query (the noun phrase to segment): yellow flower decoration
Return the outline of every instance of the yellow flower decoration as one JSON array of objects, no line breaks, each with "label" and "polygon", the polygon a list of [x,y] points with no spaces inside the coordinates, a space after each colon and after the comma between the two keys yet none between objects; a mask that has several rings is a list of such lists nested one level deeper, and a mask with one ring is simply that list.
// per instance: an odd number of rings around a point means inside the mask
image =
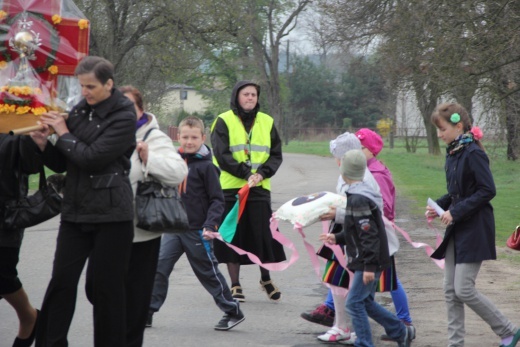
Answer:
[{"label": "yellow flower decoration", "polygon": [[2,104],[4,105],[0,106],[0,113],[14,113],[16,110],[16,105]]},{"label": "yellow flower decoration", "polygon": [[3,61],[0,61],[0,69],[2,69],[2,70],[6,68],[7,67],[7,63],[4,59]]},{"label": "yellow flower decoration", "polygon": [[7,92],[9,89],[9,87],[7,86],[3,86],[0,88],[0,92]]},{"label": "yellow flower decoration", "polygon": [[52,20],[52,24],[57,25],[55,24],[60,24],[61,22],[61,16],[58,14],[53,14],[51,18]]},{"label": "yellow flower decoration", "polygon": [[54,75],[58,73],[58,66],[54,65],[51,65],[48,69],[49,72]]},{"label": "yellow flower decoration", "polygon": [[60,24],[62,20],[61,16],[57,15],[59,14],[54,14],[51,18],[54,25]]},{"label": "yellow flower decoration", "polygon": [[88,20],[84,19],[81,19],[78,21],[78,25],[80,29],[84,29],[88,28],[89,24]]},{"label": "yellow flower decoration", "polygon": [[19,87],[11,87],[8,92],[11,94],[13,94],[17,96],[19,96],[21,93],[21,88]]},{"label": "yellow flower decoration", "polygon": [[31,108],[32,107],[26,106],[19,106],[16,110],[16,114],[26,114],[30,112]]},{"label": "yellow flower decoration", "polygon": [[36,108],[32,108],[31,111],[34,115],[40,115],[48,111],[47,110],[45,107],[38,107]]},{"label": "yellow flower decoration", "polygon": [[20,93],[23,95],[31,95],[32,93],[32,88],[31,88],[27,86],[22,86],[24,87],[20,87]]},{"label": "yellow flower decoration", "polygon": [[6,19],[8,15],[7,14],[5,11],[0,11],[0,20],[2,20]]}]

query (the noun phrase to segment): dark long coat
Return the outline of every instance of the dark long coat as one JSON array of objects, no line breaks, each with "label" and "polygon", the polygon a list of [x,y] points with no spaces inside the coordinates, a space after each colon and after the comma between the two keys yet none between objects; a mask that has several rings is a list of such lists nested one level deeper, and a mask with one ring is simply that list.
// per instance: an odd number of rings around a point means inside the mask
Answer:
[{"label": "dark long coat", "polygon": [[452,155],[447,154],[445,166],[448,193],[435,201],[445,210],[450,210],[454,223],[447,227],[443,241],[437,250],[432,254],[433,258],[440,259],[444,258],[449,240],[453,237],[455,242],[456,263],[463,263],[478,262],[491,259],[496,259],[495,236],[495,228],[493,208],[490,202],[496,194],[494,182],[489,165],[489,159],[483,150],[476,143],[471,143],[464,149]]}]

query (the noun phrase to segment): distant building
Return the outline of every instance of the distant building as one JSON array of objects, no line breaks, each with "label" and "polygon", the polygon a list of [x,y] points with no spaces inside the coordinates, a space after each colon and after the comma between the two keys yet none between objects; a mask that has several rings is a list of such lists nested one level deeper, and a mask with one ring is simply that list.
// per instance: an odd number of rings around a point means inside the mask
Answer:
[{"label": "distant building", "polygon": [[[418,107],[416,97],[412,90],[403,90],[398,93],[397,99],[396,116],[394,120],[396,123],[396,136],[426,137],[426,131],[421,113]],[[486,100],[481,96],[473,96],[472,114],[473,118],[473,125],[481,128],[487,138],[500,138],[504,136],[504,129],[501,123],[498,112],[486,106]],[[439,100],[441,102],[453,101],[455,99],[449,98],[444,100]]]},{"label": "distant building", "polygon": [[166,115],[177,115],[179,112],[184,111],[188,113],[192,113],[196,112],[200,114],[204,113],[209,106],[208,101],[203,98],[202,94],[193,87],[180,84],[175,84],[170,86],[169,86],[160,104],[160,113]]}]

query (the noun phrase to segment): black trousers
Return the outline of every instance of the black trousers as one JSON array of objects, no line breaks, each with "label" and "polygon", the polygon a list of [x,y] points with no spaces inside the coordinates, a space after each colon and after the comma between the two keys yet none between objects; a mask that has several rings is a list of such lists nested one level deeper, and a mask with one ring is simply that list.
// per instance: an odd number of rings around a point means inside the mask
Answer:
[{"label": "black trousers", "polygon": [[[161,238],[158,238],[143,242],[137,242],[132,244],[131,254],[126,284],[126,308],[127,312],[126,317],[126,347],[141,347],[143,343],[144,332],[149,310],[155,275],[157,267]],[[85,288],[87,297],[92,304],[93,301],[93,285],[95,274],[91,265],[92,259],[90,257],[87,269]]]},{"label": "black trousers", "polygon": [[36,347],[63,347],[68,346],[67,336],[74,313],[77,295],[77,286],[86,261],[91,256],[90,265],[95,276],[92,285],[92,298],[94,315],[94,347],[121,347],[126,345],[126,303],[125,284],[133,237],[133,221],[95,224],[61,222],[55,255],[51,279],[46,292],[42,306],[36,339]]},{"label": "black trousers", "polygon": [[158,260],[161,238],[158,238],[145,242],[134,243],[132,247],[132,253],[130,261],[130,265],[126,288],[127,292],[127,347],[141,347],[143,343],[143,337],[151,300]]}]

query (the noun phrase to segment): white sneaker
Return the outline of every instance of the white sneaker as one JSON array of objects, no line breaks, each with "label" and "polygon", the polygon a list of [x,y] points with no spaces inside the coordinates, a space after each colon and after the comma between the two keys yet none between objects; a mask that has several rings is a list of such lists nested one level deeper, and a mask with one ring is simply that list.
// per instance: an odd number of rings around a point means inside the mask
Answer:
[{"label": "white sneaker", "polygon": [[349,344],[353,345],[354,343],[354,339],[352,339],[351,335],[350,330],[346,330],[346,331],[336,327],[333,327],[324,334],[317,337],[319,341],[334,343]]},{"label": "white sneaker", "polygon": [[355,332],[350,332],[350,337],[349,339],[343,340],[338,341],[338,344],[347,345],[353,345],[355,344],[356,336]]}]

